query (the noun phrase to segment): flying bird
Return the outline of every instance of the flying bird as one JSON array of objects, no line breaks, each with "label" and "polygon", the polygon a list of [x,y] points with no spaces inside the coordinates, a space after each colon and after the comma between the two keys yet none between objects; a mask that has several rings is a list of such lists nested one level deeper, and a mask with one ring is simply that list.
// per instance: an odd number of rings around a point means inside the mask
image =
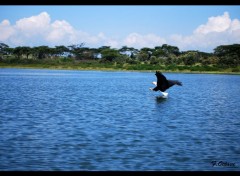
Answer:
[{"label": "flying bird", "polygon": [[155,71],[157,72],[155,74],[157,78],[157,82],[151,82],[157,87],[153,88],[150,88],[150,90],[155,91],[159,91],[161,92],[163,97],[166,98],[168,95],[168,93],[164,92],[168,89],[174,85],[182,86],[182,83],[180,81],[176,80],[167,80],[165,76],[159,71]]}]

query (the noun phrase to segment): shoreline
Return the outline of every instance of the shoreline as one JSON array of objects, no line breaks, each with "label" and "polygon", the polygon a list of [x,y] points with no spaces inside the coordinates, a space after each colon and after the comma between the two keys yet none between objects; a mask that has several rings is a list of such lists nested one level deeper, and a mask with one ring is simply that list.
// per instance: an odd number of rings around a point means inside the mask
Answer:
[{"label": "shoreline", "polygon": [[[71,67],[46,66],[48,67],[40,66],[22,66],[24,65],[18,66],[0,65],[0,69],[3,68],[7,68],[24,69],[38,69],[55,70],[68,70],[85,71],[108,71],[131,72],[154,72],[157,70],[135,70],[119,69],[111,68],[89,67],[85,68],[79,67],[75,68]],[[171,73],[188,74],[217,74],[234,75],[240,75],[240,72],[231,72],[211,71],[192,71],[188,70],[180,71],[161,70],[161,72],[167,73]]]}]

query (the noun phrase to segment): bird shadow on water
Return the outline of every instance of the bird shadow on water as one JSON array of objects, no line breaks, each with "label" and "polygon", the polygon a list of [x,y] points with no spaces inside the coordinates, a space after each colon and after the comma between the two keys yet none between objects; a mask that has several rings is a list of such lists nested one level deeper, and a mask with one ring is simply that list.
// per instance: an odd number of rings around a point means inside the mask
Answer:
[{"label": "bird shadow on water", "polygon": [[156,103],[155,104],[155,111],[156,115],[155,113],[156,121],[158,122],[162,122],[164,117],[165,117],[165,113],[166,105],[168,98],[164,98],[161,96],[156,96],[155,99]]},{"label": "bird shadow on water", "polygon": [[155,99],[158,104],[161,104],[167,101],[168,98],[164,98],[160,96],[156,96]]}]

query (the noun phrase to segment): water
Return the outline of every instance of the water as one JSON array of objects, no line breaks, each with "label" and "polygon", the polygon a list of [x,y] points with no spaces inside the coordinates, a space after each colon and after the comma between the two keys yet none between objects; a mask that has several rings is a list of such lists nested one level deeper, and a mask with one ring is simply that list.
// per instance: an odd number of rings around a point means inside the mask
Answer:
[{"label": "water", "polygon": [[[96,171],[120,171],[166,171],[177,170],[192,171],[196,170],[231,171],[240,170],[240,76],[232,75],[186,74],[175,74],[165,73],[166,78],[181,80],[184,86],[174,86],[168,90],[169,98],[165,99],[158,98],[158,93],[149,91],[149,88],[155,86],[150,83],[157,80],[154,73],[128,72],[78,71],[27,69],[0,69],[0,170],[8,171],[23,170],[33,171],[37,170]],[[213,161],[217,163],[213,168]]]}]

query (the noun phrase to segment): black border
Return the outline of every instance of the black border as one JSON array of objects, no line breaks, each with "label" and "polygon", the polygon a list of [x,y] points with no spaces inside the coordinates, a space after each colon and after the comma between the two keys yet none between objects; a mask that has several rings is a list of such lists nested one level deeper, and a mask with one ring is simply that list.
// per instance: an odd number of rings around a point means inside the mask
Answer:
[{"label": "black border", "polygon": [[[60,1],[52,0],[0,0],[0,6],[5,5],[44,5],[91,5],[131,5],[135,6],[138,5],[140,6],[145,5],[204,5],[240,5],[240,0],[196,0],[192,1],[186,0],[145,0],[120,0],[116,1],[112,0],[97,0],[99,1],[93,0],[92,1],[86,0],[58,0]],[[193,175],[197,174],[204,175],[202,174],[211,175],[239,175],[240,171],[0,171],[0,175],[25,175],[29,174],[40,175],[50,174],[57,175],[62,174],[66,175],[70,174],[77,175],[89,175],[87,174],[94,175],[106,175],[110,174],[115,175],[119,174],[128,175],[158,175]]]},{"label": "black border", "polygon": [[214,175],[218,176],[225,175],[229,176],[230,175],[234,175],[238,176],[240,172],[238,171],[0,171],[0,173],[2,176],[7,175],[7,176],[12,175],[24,175],[24,176],[29,174],[38,175],[45,175],[50,174],[55,176],[62,175],[85,175],[83,176],[92,175],[98,175],[102,176],[111,175],[127,175],[131,176],[138,175],[164,175],[171,176],[178,175],[182,176],[195,175],[197,174],[202,175]]},{"label": "black border", "polygon": [[192,0],[194,1],[186,0],[57,0],[7,0],[0,0],[0,5],[240,5],[240,1],[238,0]]}]

